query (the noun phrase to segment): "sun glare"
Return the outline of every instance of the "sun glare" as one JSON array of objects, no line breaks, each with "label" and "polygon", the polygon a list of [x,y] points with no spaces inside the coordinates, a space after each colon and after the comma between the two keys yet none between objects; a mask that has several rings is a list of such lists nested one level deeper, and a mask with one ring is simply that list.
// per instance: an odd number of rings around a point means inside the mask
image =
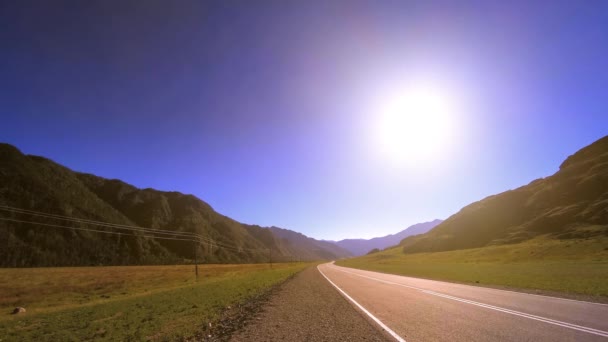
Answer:
[{"label": "sun glare", "polygon": [[381,102],[377,109],[377,121],[375,129],[375,136],[380,154],[394,163],[411,165],[423,163],[427,164],[433,161],[441,160],[448,152],[454,132],[457,113],[457,104],[447,91],[439,87],[424,85],[418,85],[402,89]]}]

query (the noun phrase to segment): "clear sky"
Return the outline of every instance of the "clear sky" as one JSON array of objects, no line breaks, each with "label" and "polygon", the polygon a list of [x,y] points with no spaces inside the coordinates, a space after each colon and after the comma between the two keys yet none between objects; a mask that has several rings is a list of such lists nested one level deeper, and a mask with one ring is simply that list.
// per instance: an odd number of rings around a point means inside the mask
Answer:
[{"label": "clear sky", "polygon": [[[394,233],[414,223],[449,216],[471,202],[554,173],[567,156],[608,133],[608,1],[208,1],[19,1],[0,1],[0,140],[13,144],[26,153],[46,156],[75,170],[123,180],[137,186],[191,193],[211,204],[219,212],[246,223],[289,228],[317,238],[371,237]],[[398,131],[410,137],[392,145],[392,158],[383,154],[372,132],[393,94],[403,89],[429,83],[453,100],[447,121],[431,118],[422,129]]]}]

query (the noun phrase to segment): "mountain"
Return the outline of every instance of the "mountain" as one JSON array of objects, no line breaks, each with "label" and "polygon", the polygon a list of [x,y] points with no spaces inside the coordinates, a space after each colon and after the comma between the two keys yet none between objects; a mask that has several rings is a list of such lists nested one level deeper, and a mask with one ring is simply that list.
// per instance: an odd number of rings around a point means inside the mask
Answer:
[{"label": "mountain", "polygon": [[467,206],[427,233],[405,239],[401,244],[407,253],[464,249],[495,245],[516,243],[542,236],[553,239],[592,238],[599,236],[608,236],[608,135],[572,155],[565,160],[554,175],[541,179],[534,180],[530,184],[486,198]]},{"label": "mountain", "polygon": [[398,233],[382,237],[378,237],[370,239],[348,239],[332,242],[338,246],[349,251],[351,253],[356,256],[364,255],[373,249],[383,249],[389,247],[398,245],[402,240],[410,236],[426,233],[427,232],[442,222],[442,220],[437,219],[432,221],[413,225],[405,229]]},{"label": "mountain", "polygon": [[282,247],[287,249],[286,254],[300,255],[301,256],[308,259],[314,259],[314,256],[319,256],[323,259],[336,259],[336,255],[339,258],[353,255],[351,252],[330,242],[317,240],[314,239],[293,231],[276,227],[270,227],[270,229],[275,236],[282,240]]},{"label": "mountain", "polygon": [[[148,189],[140,189],[121,181],[73,171],[46,158],[24,154],[10,144],[0,144],[0,267],[103,265],[156,264],[192,261],[196,253],[200,261],[217,263],[266,262],[271,257],[275,261],[336,259],[351,255],[346,251],[286,229],[279,234],[276,228],[267,228],[240,223],[214,211],[210,205],[192,195]],[[189,241],[151,238],[152,235],[179,239],[184,236],[161,234],[166,231],[177,233],[195,233],[204,237],[205,242],[199,244]],[[115,227],[102,226],[81,220],[93,220],[110,224],[143,227],[160,231],[129,231]],[[77,222],[52,215],[82,219]],[[101,233],[93,230],[111,231],[113,234]]]}]

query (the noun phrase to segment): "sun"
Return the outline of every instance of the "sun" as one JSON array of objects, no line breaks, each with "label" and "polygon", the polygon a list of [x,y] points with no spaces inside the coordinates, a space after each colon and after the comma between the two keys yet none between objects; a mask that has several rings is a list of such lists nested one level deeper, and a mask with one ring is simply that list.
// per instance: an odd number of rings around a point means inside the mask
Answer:
[{"label": "sun", "polygon": [[458,106],[456,101],[446,89],[433,85],[419,84],[400,89],[383,99],[376,110],[377,121],[375,127],[374,134],[379,154],[393,162],[404,165],[421,164],[428,164],[433,161],[439,161],[449,153],[450,146],[453,142]]}]

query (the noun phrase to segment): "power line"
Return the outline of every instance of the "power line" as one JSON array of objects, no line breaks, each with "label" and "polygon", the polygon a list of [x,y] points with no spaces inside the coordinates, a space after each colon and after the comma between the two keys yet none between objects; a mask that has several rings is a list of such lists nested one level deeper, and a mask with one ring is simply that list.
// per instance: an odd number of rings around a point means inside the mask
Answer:
[{"label": "power line", "polygon": [[198,238],[202,240],[200,241],[206,242],[212,244],[217,247],[221,247],[234,250],[238,252],[242,252],[243,250],[258,251],[265,251],[268,249],[266,248],[261,248],[263,249],[255,248],[257,249],[251,248],[234,246],[226,245],[205,237],[198,235]]},{"label": "power line", "polygon": [[[126,236],[144,237],[157,239],[164,240],[187,241],[196,242],[201,242],[200,238],[196,237],[190,239],[165,237],[161,236],[148,235],[132,234],[120,232],[115,232],[104,230],[99,230],[95,229],[78,227],[70,226],[66,226],[30,221],[20,220],[0,217],[0,220],[13,222],[22,223],[45,226],[57,228],[69,229],[101,233]],[[214,243],[210,243],[215,247],[220,247],[238,252],[243,252],[237,247],[231,247],[218,245]],[[266,249],[255,249],[241,248],[246,250],[265,251]]]},{"label": "power line", "polygon": [[133,226],[118,224],[104,222],[78,218],[41,212],[38,211],[28,210],[0,205],[0,210],[15,212],[25,214],[36,216],[49,218],[61,220],[72,221],[91,224],[115,228],[120,229],[132,230],[147,231],[162,234],[195,236],[199,234],[188,232],[181,232],[164,230],[160,229],[146,228],[137,226]]},{"label": "power line", "polygon": [[39,222],[19,220],[15,219],[0,217],[0,220],[21,223],[31,224],[51,227],[76,230],[85,231],[95,232],[109,234],[128,236],[145,237],[157,239],[168,240],[172,240],[187,241],[196,242],[196,239],[171,238],[167,237],[161,237],[149,235],[144,235],[132,234],[120,232],[114,232],[103,230],[98,230],[94,229],[77,227],[69,226],[64,226],[58,225]]},{"label": "power line", "polygon": [[266,249],[256,249],[244,247],[232,246],[215,241],[209,238],[196,233],[188,232],[181,232],[158,229],[148,228],[103,222],[99,221],[77,218],[61,215],[45,213],[43,212],[18,208],[2,205],[0,205],[0,210],[9,211],[24,214],[55,219],[90,224],[134,231],[142,231],[156,234],[189,236],[197,238],[205,242],[212,244],[217,247],[222,247],[241,252],[242,250],[261,251]]},{"label": "power line", "polygon": [[189,232],[180,232],[158,229],[148,228],[103,222],[66,216],[46,213],[0,205],[0,210],[11,211],[11,212],[61,220],[89,224],[125,230],[147,232],[155,234],[172,235],[191,237],[214,245],[217,247],[222,247],[230,249],[238,250],[240,247],[225,245],[217,242],[198,234]]},{"label": "power line", "polygon": [[[99,233],[116,235],[123,236],[128,236],[143,237],[157,239],[162,240],[185,241],[197,243],[198,241],[194,239],[190,239],[171,237],[156,236],[152,235],[132,234],[121,232],[114,232],[110,231],[87,228],[68,226],[64,226],[46,223],[29,221],[0,217],[0,220],[5,221],[21,223],[37,225],[38,226],[45,226],[54,228],[58,228],[75,230],[93,232]],[[194,255],[195,271],[197,282],[199,276],[198,267],[198,263],[196,255],[196,244],[194,250]]]},{"label": "power line", "polygon": [[[267,248],[253,248],[233,246],[218,242],[212,239],[196,233],[188,232],[181,232],[158,229],[148,228],[103,222],[99,221],[78,218],[55,214],[51,214],[38,211],[17,208],[4,205],[0,205],[0,210],[8,211],[16,213],[61,220],[88,224],[117,229],[133,231],[139,231],[151,234],[158,234],[183,237],[190,237],[198,240],[199,243],[204,242],[215,247],[223,248],[241,253],[244,251],[253,251],[258,252],[267,251]],[[113,232],[116,234],[129,235],[138,236],[143,236],[141,235],[137,235]],[[34,222],[32,223],[59,227],[61,226],[39,223]],[[94,230],[89,231],[107,232],[108,231]],[[174,238],[164,238],[165,240]],[[180,239],[184,241],[189,239]],[[76,227],[70,227],[73,229]]]}]

